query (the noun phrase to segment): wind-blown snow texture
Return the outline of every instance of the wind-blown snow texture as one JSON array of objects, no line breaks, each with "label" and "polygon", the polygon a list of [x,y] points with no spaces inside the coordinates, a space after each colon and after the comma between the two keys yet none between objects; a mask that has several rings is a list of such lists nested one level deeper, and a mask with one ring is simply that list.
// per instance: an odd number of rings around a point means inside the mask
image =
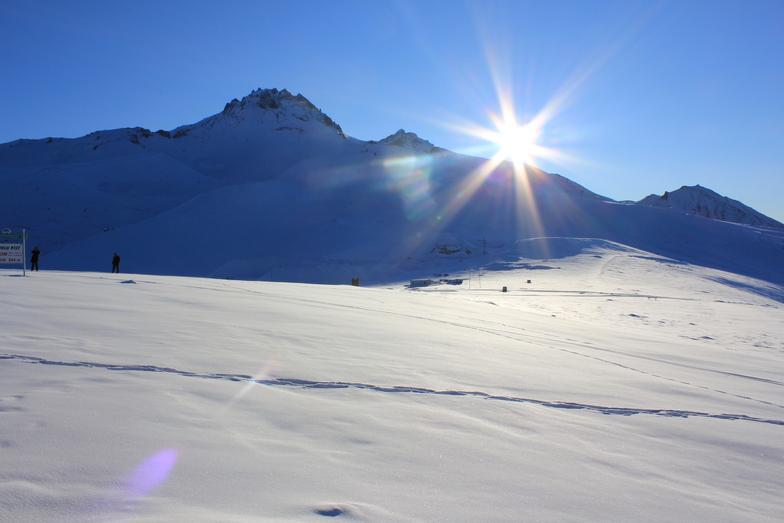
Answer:
[{"label": "wind-blown snow texture", "polygon": [[435,252],[456,252],[467,266],[485,262],[477,256],[511,256],[516,241],[534,238],[599,238],[680,260],[778,283],[784,282],[783,227],[771,220],[747,226],[701,218],[702,208],[710,210],[710,216],[743,223],[750,210],[728,199],[714,205],[703,190],[685,206],[669,208],[645,200],[639,205],[610,201],[562,177],[529,167],[518,177],[507,163],[490,168],[485,160],[453,154],[402,130],[380,141],[363,142],[345,135],[339,125],[302,96],[274,89],[258,90],[240,100],[232,100],[221,113],[174,130],[153,132],[140,128],[99,131],[78,139],[21,140],[0,145],[2,227],[25,228],[42,251],[41,268],[108,271],[112,253],[121,253],[123,269],[138,273],[321,283],[349,283],[353,277],[364,283],[379,283],[426,276]]}]

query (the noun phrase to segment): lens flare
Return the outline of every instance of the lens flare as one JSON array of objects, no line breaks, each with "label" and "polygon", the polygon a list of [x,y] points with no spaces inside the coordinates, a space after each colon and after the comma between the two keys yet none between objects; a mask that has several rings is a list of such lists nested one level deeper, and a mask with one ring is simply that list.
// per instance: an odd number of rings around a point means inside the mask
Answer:
[{"label": "lens flare", "polygon": [[408,220],[414,220],[436,206],[431,196],[430,176],[431,170],[431,158],[425,155],[412,155],[410,156],[394,157],[384,160],[383,165],[388,175],[387,182],[389,189],[399,194],[403,202],[404,211]]},{"label": "lens flare", "polygon": [[223,407],[218,414],[219,418],[221,416],[238,401],[250,392],[255,386],[275,379],[280,373],[283,368],[283,364],[280,358],[276,357],[272,357],[271,359],[264,363],[260,369],[255,373],[251,379],[247,381],[243,387]]},{"label": "lens flare", "polygon": [[129,496],[141,497],[145,496],[159,486],[166,480],[173,469],[179,457],[179,451],[174,448],[164,448],[144,461],[133,471],[124,484],[126,492]]}]

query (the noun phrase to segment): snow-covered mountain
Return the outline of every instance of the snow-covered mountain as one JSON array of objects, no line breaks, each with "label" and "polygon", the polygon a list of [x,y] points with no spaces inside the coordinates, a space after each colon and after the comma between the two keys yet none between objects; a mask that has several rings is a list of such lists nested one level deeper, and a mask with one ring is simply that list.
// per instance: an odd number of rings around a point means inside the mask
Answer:
[{"label": "snow-covered mountain", "polygon": [[784,228],[784,224],[762,214],[738,201],[720,195],[712,190],[697,185],[695,186],[683,186],[679,189],[671,192],[666,191],[662,196],[652,194],[636,203],[644,205],[667,208],[693,215],[713,219],[756,226],[779,228]]},{"label": "snow-covered mountain", "polygon": [[[338,125],[303,96],[276,89],[259,89],[200,122],[167,131],[138,128],[101,131],[76,139],[19,140],[0,145],[3,227],[28,230],[31,243],[40,246],[43,269],[108,270],[112,254],[119,251],[128,272],[323,283],[345,283],[356,277],[369,284],[429,275],[445,258],[459,258],[466,268],[515,257],[518,242],[534,238],[598,238],[660,255],[782,283],[782,229],[756,228],[713,220],[703,220],[665,208],[613,202],[565,178],[528,166],[518,174],[509,163],[495,166],[486,160],[452,153],[402,130],[378,141],[361,141],[346,135]],[[545,239],[539,252],[546,257],[558,251]]]}]

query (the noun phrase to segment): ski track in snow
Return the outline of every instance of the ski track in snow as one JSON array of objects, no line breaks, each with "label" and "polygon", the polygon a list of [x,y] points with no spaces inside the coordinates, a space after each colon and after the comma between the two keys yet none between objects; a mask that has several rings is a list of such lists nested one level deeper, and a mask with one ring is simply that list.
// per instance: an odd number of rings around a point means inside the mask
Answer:
[{"label": "ski track in snow", "polygon": [[160,367],[152,365],[123,365],[76,361],[72,362],[50,360],[29,356],[13,354],[0,354],[0,360],[12,360],[35,364],[88,368],[96,368],[114,371],[149,372],[158,372],[203,379],[226,380],[236,382],[252,382],[262,385],[300,388],[305,389],[359,389],[385,393],[405,393],[450,396],[472,397],[489,400],[524,403],[550,408],[588,411],[608,415],[647,415],[685,418],[696,417],[753,422],[784,426],[784,420],[767,419],[738,414],[712,414],[704,412],[667,409],[651,409],[603,406],[571,402],[549,401],[511,396],[495,395],[479,391],[439,390],[407,386],[381,386],[363,383],[315,381],[290,378],[273,378],[257,381],[251,375],[218,373],[212,374],[183,371],[168,367]]},{"label": "ski track in snow", "polygon": [[[782,405],[696,384],[659,375],[613,361],[574,350],[549,344],[555,342],[576,347],[583,350],[598,351],[670,365],[737,378],[762,382],[773,385],[784,387],[784,383],[773,380],[713,369],[705,367],[675,362],[649,356],[630,354],[565,338],[558,338],[551,335],[536,334],[521,327],[517,327],[501,323],[494,323],[498,326],[518,332],[512,332],[452,321],[409,314],[393,311],[342,304],[298,297],[291,300],[302,302],[368,311],[445,324],[454,327],[470,329],[520,342],[528,342],[532,340],[544,341],[548,348],[591,359],[649,376],[706,390],[784,409]],[[248,293],[261,295],[268,298],[284,299],[287,297],[276,294],[246,289],[241,289]],[[644,295],[615,295],[617,296],[646,297]],[[230,285],[224,285],[233,290],[239,289]],[[524,337],[520,335],[518,331],[525,331]]]},{"label": "ski track in snow", "polygon": [[[521,327],[499,323],[493,323],[499,327],[510,330],[501,330],[442,319],[404,313],[390,310],[364,307],[299,297],[290,297],[276,293],[253,290],[223,283],[225,290],[195,285],[187,285],[186,287],[202,290],[213,290],[227,292],[239,291],[268,298],[284,299],[301,303],[310,303],[322,306],[326,305],[348,309],[367,311],[444,324],[454,327],[470,329],[520,342],[528,342],[535,340],[545,342],[548,348],[591,359],[622,368],[634,372],[660,379],[713,392],[784,409],[784,405],[745,396],[652,373],[641,369],[575,350],[553,345],[554,342],[584,350],[602,352],[711,373],[784,387],[784,383],[778,381],[676,362],[648,356],[620,352],[615,350],[565,338],[561,338],[550,335],[536,334]],[[599,292],[595,294],[619,297],[649,298],[654,296],[632,294]],[[580,294],[590,293],[592,291],[548,291],[556,293],[560,292]],[[521,336],[519,331],[524,331],[525,335]],[[161,282],[143,282],[159,284]],[[602,271],[607,263],[601,266]],[[662,295],[657,298],[667,298]],[[669,298],[678,300],[682,298]]]}]

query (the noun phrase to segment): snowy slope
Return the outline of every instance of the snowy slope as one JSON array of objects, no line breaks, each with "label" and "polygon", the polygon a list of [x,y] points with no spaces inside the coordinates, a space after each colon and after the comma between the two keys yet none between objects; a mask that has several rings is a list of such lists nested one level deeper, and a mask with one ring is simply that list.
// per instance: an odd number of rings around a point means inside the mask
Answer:
[{"label": "snowy slope", "polygon": [[[462,286],[445,283],[415,290],[399,285],[376,288],[46,271],[20,276],[18,271],[0,270],[0,287],[6,306],[0,321],[0,517],[6,522],[121,521],[361,521],[365,522],[572,521],[779,521],[783,518],[784,414],[783,286],[688,264],[603,240],[518,241],[507,260],[467,275]],[[445,267],[453,258],[440,253],[432,261]]]},{"label": "snowy slope", "polygon": [[697,185],[692,187],[684,186],[675,191],[665,193],[661,196],[652,194],[636,203],[640,204],[668,208],[695,216],[700,216],[713,219],[749,225],[784,229],[784,224],[772,219],[737,201],[720,195],[709,189]]}]

